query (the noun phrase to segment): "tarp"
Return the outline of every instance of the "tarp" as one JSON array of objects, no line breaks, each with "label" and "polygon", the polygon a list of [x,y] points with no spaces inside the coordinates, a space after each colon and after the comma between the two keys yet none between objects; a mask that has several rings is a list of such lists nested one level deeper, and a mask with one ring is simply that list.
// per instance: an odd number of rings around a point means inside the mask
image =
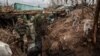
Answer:
[{"label": "tarp", "polygon": [[39,6],[33,6],[25,4],[17,3],[14,4],[14,9],[19,10],[43,10],[43,8]]},{"label": "tarp", "polygon": [[5,43],[0,41],[0,56],[11,56],[12,54],[12,52],[8,44]]}]

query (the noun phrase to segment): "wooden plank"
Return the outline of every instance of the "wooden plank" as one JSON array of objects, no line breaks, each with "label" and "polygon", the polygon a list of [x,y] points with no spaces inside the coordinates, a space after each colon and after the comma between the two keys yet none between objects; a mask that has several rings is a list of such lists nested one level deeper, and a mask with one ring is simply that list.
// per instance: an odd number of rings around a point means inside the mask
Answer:
[{"label": "wooden plank", "polygon": [[97,33],[98,23],[99,16],[100,8],[100,0],[97,0],[97,4],[95,13],[94,17],[94,21],[93,32],[93,43],[96,44]]}]

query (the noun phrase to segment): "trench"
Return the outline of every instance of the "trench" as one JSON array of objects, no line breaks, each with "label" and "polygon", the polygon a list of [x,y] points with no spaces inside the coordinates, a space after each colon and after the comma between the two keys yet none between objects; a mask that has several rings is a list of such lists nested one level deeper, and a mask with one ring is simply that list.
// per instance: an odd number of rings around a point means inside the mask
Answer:
[{"label": "trench", "polygon": [[[45,39],[45,35],[47,35],[48,29],[47,30],[48,22],[46,19],[45,15],[41,15],[45,17],[43,18],[41,18],[41,16],[36,18],[34,21],[36,34],[36,38],[35,43],[36,41],[36,46],[38,47],[41,54],[43,54],[43,56],[50,56],[48,55],[53,56],[52,54],[47,55],[48,53],[47,54],[48,50],[48,49],[50,46],[49,43],[48,41],[51,41],[46,38]],[[8,29],[7,28],[7,27],[11,30],[12,30],[17,21],[17,16],[19,15],[12,15],[11,17],[11,14],[2,14],[4,15],[0,15],[0,28]],[[74,51],[72,51],[68,49],[69,50],[64,50],[58,51],[60,52],[54,55],[55,56],[62,56],[60,55],[65,56],[66,56],[67,53],[69,56],[76,56],[74,55]],[[99,46],[100,43],[99,36],[98,36],[97,43],[96,42],[96,47],[94,47],[93,51],[92,49],[93,53],[94,51],[93,56],[99,56],[100,48],[100,44]],[[41,46],[44,45],[46,43],[47,45],[48,46],[49,46],[49,47],[47,47]],[[87,53],[85,51],[85,49],[87,48],[83,48],[84,50],[83,54]],[[98,30],[98,34],[99,35],[100,30]],[[47,48],[47,49],[43,50],[42,48]],[[80,49],[82,48],[81,46]],[[45,51],[45,55],[44,53]],[[91,35],[91,34],[90,33],[90,35]],[[70,54],[71,55],[69,55],[69,54]],[[84,54],[84,56],[85,56],[85,55]],[[47,41],[47,42],[46,42],[46,41]]]},{"label": "trench", "polygon": [[5,28],[9,28],[8,27],[13,29],[13,26],[16,24],[17,20],[16,15],[8,14],[0,14],[0,28],[7,29]]}]

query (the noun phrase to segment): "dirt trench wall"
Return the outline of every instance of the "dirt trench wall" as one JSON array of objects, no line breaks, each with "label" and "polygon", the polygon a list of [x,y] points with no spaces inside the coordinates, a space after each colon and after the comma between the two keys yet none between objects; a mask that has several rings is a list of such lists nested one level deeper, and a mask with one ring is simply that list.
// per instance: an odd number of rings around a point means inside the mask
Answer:
[{"label": "dirt trench wall", "polygon": [[7,26],[12,27],[13,27],[17,20],[17,15],[9,14],[0,14],[0,27],[3,28],[7,28]]},{"label": "dirt trench wall", "polygon": [[[91,40],[88,44],[88,38],[91,39],[91,37],[87,37],[87,39],[84,35],[83,26],[84,26],[82,22],[85,20],[90,19],[88,20],[93,20],[93,13],[92,9],[86,8],[84,8],[84,14],[82,14],[82,9],[77,9],[71,12],[71,15],[67,18],[63,18],[59,19],[55,22],[52,24],[48,26],[48,31],[46,36],[44,37],[47,39],[43,39],[45,40],[43,41],[48,43],[46,44],[45,42],[44,46],[44,49],[48,49],[48,52],[47,53],[52,56],[68,56],[66,55],[72,56],[70,55],[75,56],[92,56],[92,50],[91,52],[92,48],[93,48],[91,42],[92,44]],[[79,23],[78,22],[76,26],[73,26],[73,21],[74,23],[73,19],[75,18],[79,18],[77,19]],[[49,46],[46,45],[48,45],[49,43]]]}]

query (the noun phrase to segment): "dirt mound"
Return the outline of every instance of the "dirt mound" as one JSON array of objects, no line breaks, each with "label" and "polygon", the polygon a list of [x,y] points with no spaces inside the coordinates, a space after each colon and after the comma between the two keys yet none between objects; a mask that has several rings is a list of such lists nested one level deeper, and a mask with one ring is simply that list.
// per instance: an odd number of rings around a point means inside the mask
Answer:
[{"label": "dirt mound", "polygon": [[13,36],[9,30],[0,29],[0,41],[2,41],[9,44],[13,38]]},{"label": "dirt mound", "polygon": [[19,36],[16,32],[12,32],[8,29],[0,29],[0,41],[2,41],[10,45],[11,51],[12,49],[13,55],[11,56],[18,56],[22,55],[20,56],[24,55],[25,56],[21,51],[21,50],[16,44],[17,40],[16,40]]},{"label": "dirt mound", "polygon": [[[84,21],[90,19],[88,20],[93,20],[93,13],[92,9],[88,8],[84,8],[82,12],[82,9],[77,9],[71,12],[71,15],[67,18],[61,18],[57,20],[57,21],[50,25],[48,27],[49,32],[47,36],[45,37],[49,39],[50,40],[48,40],[51,46],[50,45],[50,49],[54,51],[55,49],[59,50],[60,54],[61,52],[61,50],[65,50],[67,51],[65,52],[70,52],[66,50],[70,49],[72,51],[74,51],[74,55],[79,56],[91,56],[91,49],[87,42],[83,40],[87,38],[85,37],[84,32],[84,28],[83,30],[84,26],[84,22],[83,24]],[[63,54],[68,55],[66,53]]]}]

